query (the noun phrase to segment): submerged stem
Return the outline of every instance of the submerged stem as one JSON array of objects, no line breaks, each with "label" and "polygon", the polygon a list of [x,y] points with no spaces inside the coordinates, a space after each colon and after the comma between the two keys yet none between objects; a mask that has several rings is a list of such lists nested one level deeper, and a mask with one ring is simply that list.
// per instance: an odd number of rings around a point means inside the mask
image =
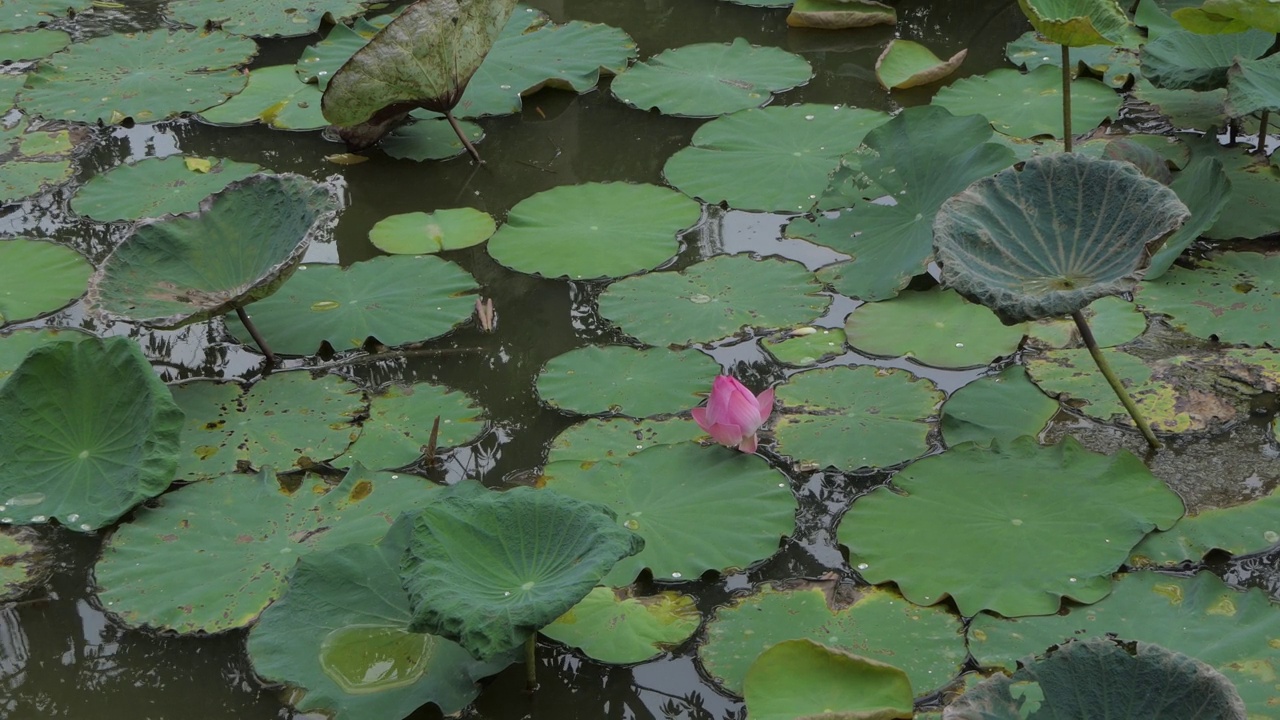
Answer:
[{"label": "submerged stem", "polygon": [[466,149],[479,165],[484,163],[475,147],[466,136],[460,125],[450,110],[445,110],[444,114],[447,120]]},{"label": "submerged stem", "polygon": [[241,306],[235,308],[238,317],[250,334],[253,340],[265,355],[269,367],[274,367],[277,363],[276,357],[248,315]]},{"label": "submerged stem", "polygon": [[1266,156],[1266,147],[1267,131],[1269,116],[1269,110],[1263,110],[1260,122],[1260,127],[1258,135],[1258,143],[1255,152],[1259,155]]},{"label": "submerged stem", "polygon": [[536,680],[536,653],[537,633],[531,633],[526,642],[526,679],[527,683],[526,687],[527,691],[531,693],[537,690],[538,684]]},{"label": "submerged stem", "polygon": [[1105,359],[1088,324],[1081,311],[1077,310],[1071,314],[1080,334],[1094,361],[1126,409],[1152,450],[1160,449],[1161,445],[1155,436],[1149,425],[1142,416],[1135,403],[1114,373]]},{"label": "submerged stem", "polygon": [[1062,59],[1063,91],[1063,122],[1064,132],[1063,136],[1064,148],[1065,152],[1072,152],[1073,147],[1072,138],[1071,115],[1071,81],[1070,48],[1066,45],[1061,45]]}]

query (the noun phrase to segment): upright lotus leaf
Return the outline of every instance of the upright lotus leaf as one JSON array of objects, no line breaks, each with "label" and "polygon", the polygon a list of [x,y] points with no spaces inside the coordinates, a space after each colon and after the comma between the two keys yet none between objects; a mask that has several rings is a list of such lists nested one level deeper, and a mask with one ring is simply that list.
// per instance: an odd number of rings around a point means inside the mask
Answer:
[{"label": "upright lotus leaf", "polygon": [[437,210],[431,213],[416,212],[393,215],[380,220],[370,229],[369,236],[370,242],[382,251],[393,254],[430,254],[474,246],[487,240],[496,231],[496,224],[490,214],[468,207]]},{"label": "upright lotus leaf", "polygon": [[1280,14],[1275,5],[1268,0],[1204,0],[1202,7],[1203,11],[1238,20],[1250,27],[1270,33],[1280,33]]},{"label": "upright lotus leaf", "polygon": [[1202,720],[1246,720],[1245,704],[1230,680],[1201,660],[1151,644],[1108,638],[1088,638],[1055,646],[1037,658],[1024,660],[1010,677],[999,673],[966,692],[946,710],[946,717],[956,720],[1018,720],[1022,718],[1084,718],[1088,717],[1197,719]]},{"label": "upright lotus leaf", "polygon": [[0,8],[0,30],[4,31],[17,30],[71,17],[75,14],[87,9],[92,5],[91,0],[22,0],[18,2],[10,2]]},{"label": "upright lotus leaf", "polygon": [[412,385],[392,385],[370,395],[368,417],[362,422],[359,436],[347,451],[332,463],[340,466],[355,462],[374,468],[395,468],[410,464],[425,454],[434,438],[434,450],[456,447],[473,439],[486,428],[483,411],[464,393],[429,383],[420,383]]},{"label": "upright lotus leaf", "polygon": [[336,23],[345,21],[365,11],[368,3],[364,0],[251,0],[220,0],[213,2],[206,0],[169,0],[165,13],[171,20],[193,27],[215,26],[235,34],[266,38],[303,36],[317,32],[323,20]]},{"label": "upright lotus leaf", "polygon": [[281,597],[268,607],[248,635],[247,648],[255,673],[271,683],[286,683],[299,692],[290,695],[291,703],[299,712],[321,713],[334,717],[373,717],[395,720],[408,716],[425,703],[434,703],[444,714],[458,713],[479,694],[478,680],[501,671],[510,662],[507,656],[481,663],[454,642],[438,636],[411,632],[409,599],[400,582],[399,566],[408,543],[412,516],[403,514],[377,544],[351,544],[302,556],[288,578],[288,586]]},{"label": "upright lotus leaf", "polygon": [[62,30],[42,29],[23,32],[8,32],[0,33],[0,62],[7,64],[15,62],[39,60],[63,49],[71,42],[71,36]]},{"label": "upright lotus leaf", "polygon": [[553,440],[547,458],[547,464],[568,460],[590,463],[628,458],[647,448],[659,445],[672,445],[688,443],[705,436],[705,432],[693,421],[685,416],[662,420],[633,420],[629,418],[587,419],[564,430]]},{"label": "upright lotus leaf", "polygon": [[1280,190],[1280,170],[1266,157],[1262,157],[1239,146],[1224,146],[1210,138],[1191,138],[1188,143],[1192,146],[1194,158],[1213,158],[1221,161],[1231,183],[1231,191],[1217,221],[1202,235],[1211,240],[1249,239],[1272,235],[1280,230],[1280,205],[1270,202]]},{"label": "upright lotus leaf", "polygon": [[1124,44],[1136,34],[1127,15],[1116,0],[1019,0],[1019,5],[1037,32],[1053,42],[1063,46],[1076,47],[1103,44]]},{"label": "upright lotus leaf", "polygon": [[26,86],[19,95],[18,104],[25,112],[48,119],[92,123],[119,124],[130,118],[137,122],[154,122],[182,113],[196,113],[219,104],[245,87],[246,79],[235,66],[247,64],[258,50],[253,40],[219,31],[208,32],[155,30],[146,32],[107,35],[76,44],[40,63],[28,77]]},{"label": "upright lotus leaf", "polygon": [[92,268],[84,257],[72,249],[46,241],[26,238],[0,239],[0,326],[41,316],[65,306],[84,294]]},{"label": "upright lotus leaf", "polygon": [[962,49],[946,61],[939,58],[924,45],[914,42],[895,38],[891,40],[877,60],[875,67],[877,80],[884,89],[904,89],[924,85],[938,81],[954,73],[967,55],[967,49]]},{"label": "upright lotus leaf", "polygon": [[[1063,597],[1087,604],[1102,600],[1111,590],[1110,575],[1123,564],[1133,546],[1151,529],[1168,529],[1183,513],[1182,501],[1137,458],[1123,449],[1113,457],[1091,453],[1069,436],[1056,446],[1042,447],[1029,437],[1018,438],[1007,446],[966,444],[914,463],[893,477],[894,491],[884,487],[858,499],[840,521],[839,540],[849,548],[850,562],[869,583],[895,582],[906,598],[928,606],[950,596],[965,617],[987,610],[1009,617],[1056,613]],[[895,529],[909,524],[915,530],[906,536]]]},{"label": "upright lotus leaf", "polygon": [[614,664],[631,664],[647,661],[683,643],[698,629],[702,619],[692,597],[673,591],[665,591],[652,596],[636,597],[630,589],[596,587],[580,602],[542,631],[547,637],[575,648],[596,661]]},{"label": "upright lotus leaf", "polygon": [[[934,97],[933,102],[958,116],[979,114],[988,119],[997,131],[1018,138],[1046,136],[1060,137],[1062,133],[1063,103],[1061,72],[1057,68],[1043,65],[1027,73],[1007,68],[997,68],[982,75],[961,79],[941,89]],[[1110,86],[1091,78],[1078,78],[1071,82],[1071,125],[1077,133],[1086,132],[1100,125],[1108,118],[1117,118],[1122,99]]]},{"label": "upright lotus leaf", "polygon": [[895,666],[805,639],[783,641],[770,647],[753,662],[746,676],[744,696],[748,711],[755,720],[793,720],[799,717],[827,717],[845,720],[884,720],[913,718],[913,691],[907,675]]},{"label": "upright lotus leaf", "polygon": [[401,582],[410,595],[411,631],[436,633],[455,640],[482,662],[516,648],[581,601],[618,561],[641,551],[646,544],[641,537],[617,524],[612,510],[550,490],[519,487],[503,492],[490,491],[470,480],[437,492],[437,498],[414,517],[412,535],[401,565]]},{"label": "upright lotus leaf", "polygon": [[1155,85],[1167,89],[1186,89],[1205,91],[1226,87],[1228,79],[1228,72],[1237,57],[1250,60],[1260,57],[1269,49],[1274,39],[1274,34],[1253,30],[1237,33],[1207,35],[1186,31],[1170,32],[1144,45],[1142,53],[1142,74]]},{"label": "upright lotus leaf", "polygon": [[109,525],[142,501],[162,493],[174,479],[183,415],[133,340],[119,337],[103,340],[95,338],[50,343],[33,349],[0,388],[0,443],[0,524],[44,523],[54,519],[72,530],[89,531]]},{"label": "upright lotus leaf", "polygon": [[940,426],[944,440],[951,447],[969,441],[990,445],[993,440],[1006,446],[1018,437],[1023,435],[1038,436],[1059,410],[1059,403],[1046,395],[1030,381],[1024,368],[1019,365],[1012,365],[998,374],[985,376],[961,388],[950,396],[942,406]]},{"label": "upright lotus leaf", "polygon": [[1228,71],[1228,87],[1227,110],[1232,117],[1239,117],[1262,111],[1280,111],[1280,59],[1275,55],[1256,60],[1238,58]]},{"label": "upright lotus leaf", "polygon": [[1220,342],[1253,346],[1280,346],[1280,256],[1245,252],[1226,252],[1200,264],[1195,270],[1176,266],[1157,280],[1143,283],[1137,299],[1148,311],[1168,315],[1173,326],[1198,337],[1215,338]]},{"label": "upright lotus leaf", "polygon": [[74,341],[94,336],[82,330],[70,328],[19,328],[0,335],[0,385],[17,369],[28,354],[37,347],[57,341]]},{"label": "upright lotus leaf", "polygon": [[882,24],[896,24],[897,18],[895,8],[875,0],[796,0],[791,11],[787,17],[787,23],[790,27],[811,28],[833,30],[867,27]]},{"label": "upright lotus leaf", "polygon": [[1031,158],[1020,171],[1014,167],[978,181],[943,204],[934,224],[935,251],[942,266],[942,281],[969,299],[988,306],[1007,324],[1076,312],[1097,298],[1133,291],[1153,249],[1185,222],[1190,213],[1172,190],[1144,176],[1130,164],[1063,154]]},{"label": "upright lotus leaf", "polygon": [[1135,566],[1167,566],[1190,562],[1202,562],[1211,551],[1218,550],[1237,556],[1263,551],[1280,541],[1280,491],[1273,490],[1271,494],[1263,498],[1232,507],[1208,509],[1182,519],[1171,529],[1149,535],[1132,552],[1129,564]]},{"label": "upright lotus leaf", "polygon": [[316,475],[281,479],[269,468],[254,476],[236,474],[189,485],[167,495],[111,534],[94,569],[97,596],[102,607],[130,626],[143,626],[182,633],[214,633],[247,626],[286,589],[286,578],[300,557],[354,543],[372,544],[382,537],[398,514],[427,505],[437,497],[434,485],[417,476],[372,473],[357,464],[335,485]]},{"label": "upright lotus leaf", "polygon": [[35,587],[41,584],[53,573],[53,564],[47,556],[47,549],[33,528],[0,526],[0,603],[5,603],[18,598]]},{"label": "upright lotus leaf", "polygon": [[612,95],[628,105],[642,109],[656,109],[663,114],[691,117],[710,117],[767,104],[774,94],[807,82],[814,73],[810,64],[800,56],[775,47],[756,47],[741,37],[729,44],[701,43],[664,51],[618,75],[611,85]]},{"label": "upright lotus leaf", "polygon": [[1161,277],[1186,248],[1218,222],[1232,195],[1232,184],[1220,159],[1208,157],[1198,157],[1179,173],[1170,186],[1190,211],[1190,218],[1183,226],[1173,233],[1153,256],[1144,277],[1148,282]]},{"label": "upright lotus leaf", "polygon": [[637,418],[682,412],[699,404],[711,381],[720,371],[719,363],[698,350],[672,351],[662,348],[641,350],[624,346],[587,346],[553,358],[537,376],[536,387],[542,401],[566,412],[588,415],[592,414],[615,413]]},{"label": "upright lotus leaf", "polygon": [[[1136,77],[1140,77],[1139,37],[1135,36],[1124,45],[1099,44],[1072,48],[1068,58],[1074,73],[1080,65],[1112,88],[1121,89],[1127,87]],[[1063,60],[1060,47],[1032,30],[1006,45],[1006,56],[1012,63],[1029,71],[1045,65],[1061,68]]]},{"label": "upright lotus leaf", "polygon": [[329,126],[320,110],[321,92],[316,86],[299,82],[292,66],[285,64],[253,68],[249,73],[247,85],[244,90],[224,103],[198,113],[205,122],[221,126],[237,126],[259,122],[274,128],[284,130],[317,130]]},{"label": "upright lotus leaf", "polygon": [[657,272],[623,280],[613,284],[600,295],[600,314],[621,326],[625,332],[648,344],[659,346],[712,342],[753,328],[773,328],[811,322],[825,313],[830,302],[812,273],[796,262],[774,258],[755,260],[748,255],[714,256],[678,272]]},{"label": "upright lotus leaf", "polygon": [[221,191],[233,182],[244,179],[262,169],[257,165],[224,159],[175,155],[162,158],[150,158],[117,167],[90,179],[78,189],[71,201],[71,208],[77,213],[101,222],[130,221],[167,215],[197,211],[202,200],[211,194]]},{"label": "upright lotus leaf", "polygon": [[892,300],[861,305],[850,314],[846,323],[846,333],[850,345],[862,353],[888,357],[907,356],[919,363],[935,367],[958,368],[984,366],[999,358],[1016,352],[1027,329],[1025,325],[1004,326],[986,308],[966,301],[952,290],[934,289],[926,291],[905,292]]}]

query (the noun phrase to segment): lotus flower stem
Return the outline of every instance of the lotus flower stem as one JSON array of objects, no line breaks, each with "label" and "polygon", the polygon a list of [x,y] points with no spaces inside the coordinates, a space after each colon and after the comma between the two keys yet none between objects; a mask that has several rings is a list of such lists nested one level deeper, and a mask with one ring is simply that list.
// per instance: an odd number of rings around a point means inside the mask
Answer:
[{"label": "lotus flower stem", "polygon": [[1259,155],[1266,156],[1267,152],[1266,149],[1267,131],[1269,116],[1269,110],[1263,110],[1261,115],[1260,128],[1258,134],[1258,143],[1255,152]]},{"label": "lotus flower stem", "polygon": [[1071,80],[1070,47],[1066,45],[1061,45],[1062,59],[1063,91],[1063,125],[1064,129],[1063,136],[1064,149],[1067,153],[1073,151],[1071,119]]},{"label": "lotus flower stem", "polygon": [[1081,311],[1077,310],[1072,312],[1072,317],[1080,333],[1081,337],[1098,367],[1126,409],[1152,450],[1157,450],[1162,447],[1150,427],[1141,414],[1135,403],[1112,370],[1101,351],[1091,330]]},{"label": "lotus flower stem", "polygon": [[531,633],[526,642],[526,690],[531,693],[537,690],[538,686],[536,679],[536,657],[537,633]]},{"label": "lotus flower stem", "polygon": [[250,334],[252,338],[265,355],[269,367],[274,367],[276,364],[276,357],[248,315],[242,307],[236,306],[236,312],[238,317]]},{"label": "lotus flower stem", "polygon": [[466,149],[479,165],[484,163],[475,147],[469,140],[456,119],[450,110],[445,110],[444,114],[447,120]]}]

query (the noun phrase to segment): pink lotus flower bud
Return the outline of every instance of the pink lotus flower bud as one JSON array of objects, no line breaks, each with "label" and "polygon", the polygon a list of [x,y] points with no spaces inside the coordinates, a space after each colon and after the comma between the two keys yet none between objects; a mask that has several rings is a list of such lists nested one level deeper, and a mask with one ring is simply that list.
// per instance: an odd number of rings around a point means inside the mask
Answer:
[{"label": "pink lotus flower bud", "polygon": [[771,388],[756,396],[737,380],[728,376],[716,376],[706,407],[693,408],[692,413],[694,420],[719,443],[729,447],[736,447],[744,453],[755,453],[758,442],[756,432],[768,419],[773,409],[774,392]]}]

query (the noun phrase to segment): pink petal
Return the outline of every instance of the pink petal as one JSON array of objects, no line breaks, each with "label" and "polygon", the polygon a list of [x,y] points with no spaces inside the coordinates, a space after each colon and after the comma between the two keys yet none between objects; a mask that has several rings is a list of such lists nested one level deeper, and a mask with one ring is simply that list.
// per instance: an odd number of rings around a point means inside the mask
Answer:
[{"label": "pink petal", "polygon": [[691,413],[696,423],[705,431],[709,432],[712,424],[707,418],[707,408],[700,407],[692,409]]},{"label": "pink petal", "polygon": [[744,434],[738,426],[729,424],[717,423],[706,429],[709,434],[719,443],[726,446],[731,447],[743,442]]},{"label": "pink petal", "polygon": [[754,433],[742,439],[742,440],[737,447],[742,452],[751,454],[756,452],[757,446],[757,437]]},{"label": "pink petal", "polygon": [[752,433],[759,427],[761,422],[759,408],[755,395],[744,389],[740,392],[735,392],[730,399],[727,416],[720,420],[731,422],[742,428],[745,435]]},{"label": "pink petal", "polygon": [[772,412],[774,404],[774,388],[770,388],[758,395],[757,400],[761,424],[764,424],[769,418]]},{"label": "pink petal", "polygon": [[717,422],[728,417],[729,404],[733,395],[733,379],[726,376],[717,376],[714,381],[712,390],[707,403],[707,417],[712,423]]}]

